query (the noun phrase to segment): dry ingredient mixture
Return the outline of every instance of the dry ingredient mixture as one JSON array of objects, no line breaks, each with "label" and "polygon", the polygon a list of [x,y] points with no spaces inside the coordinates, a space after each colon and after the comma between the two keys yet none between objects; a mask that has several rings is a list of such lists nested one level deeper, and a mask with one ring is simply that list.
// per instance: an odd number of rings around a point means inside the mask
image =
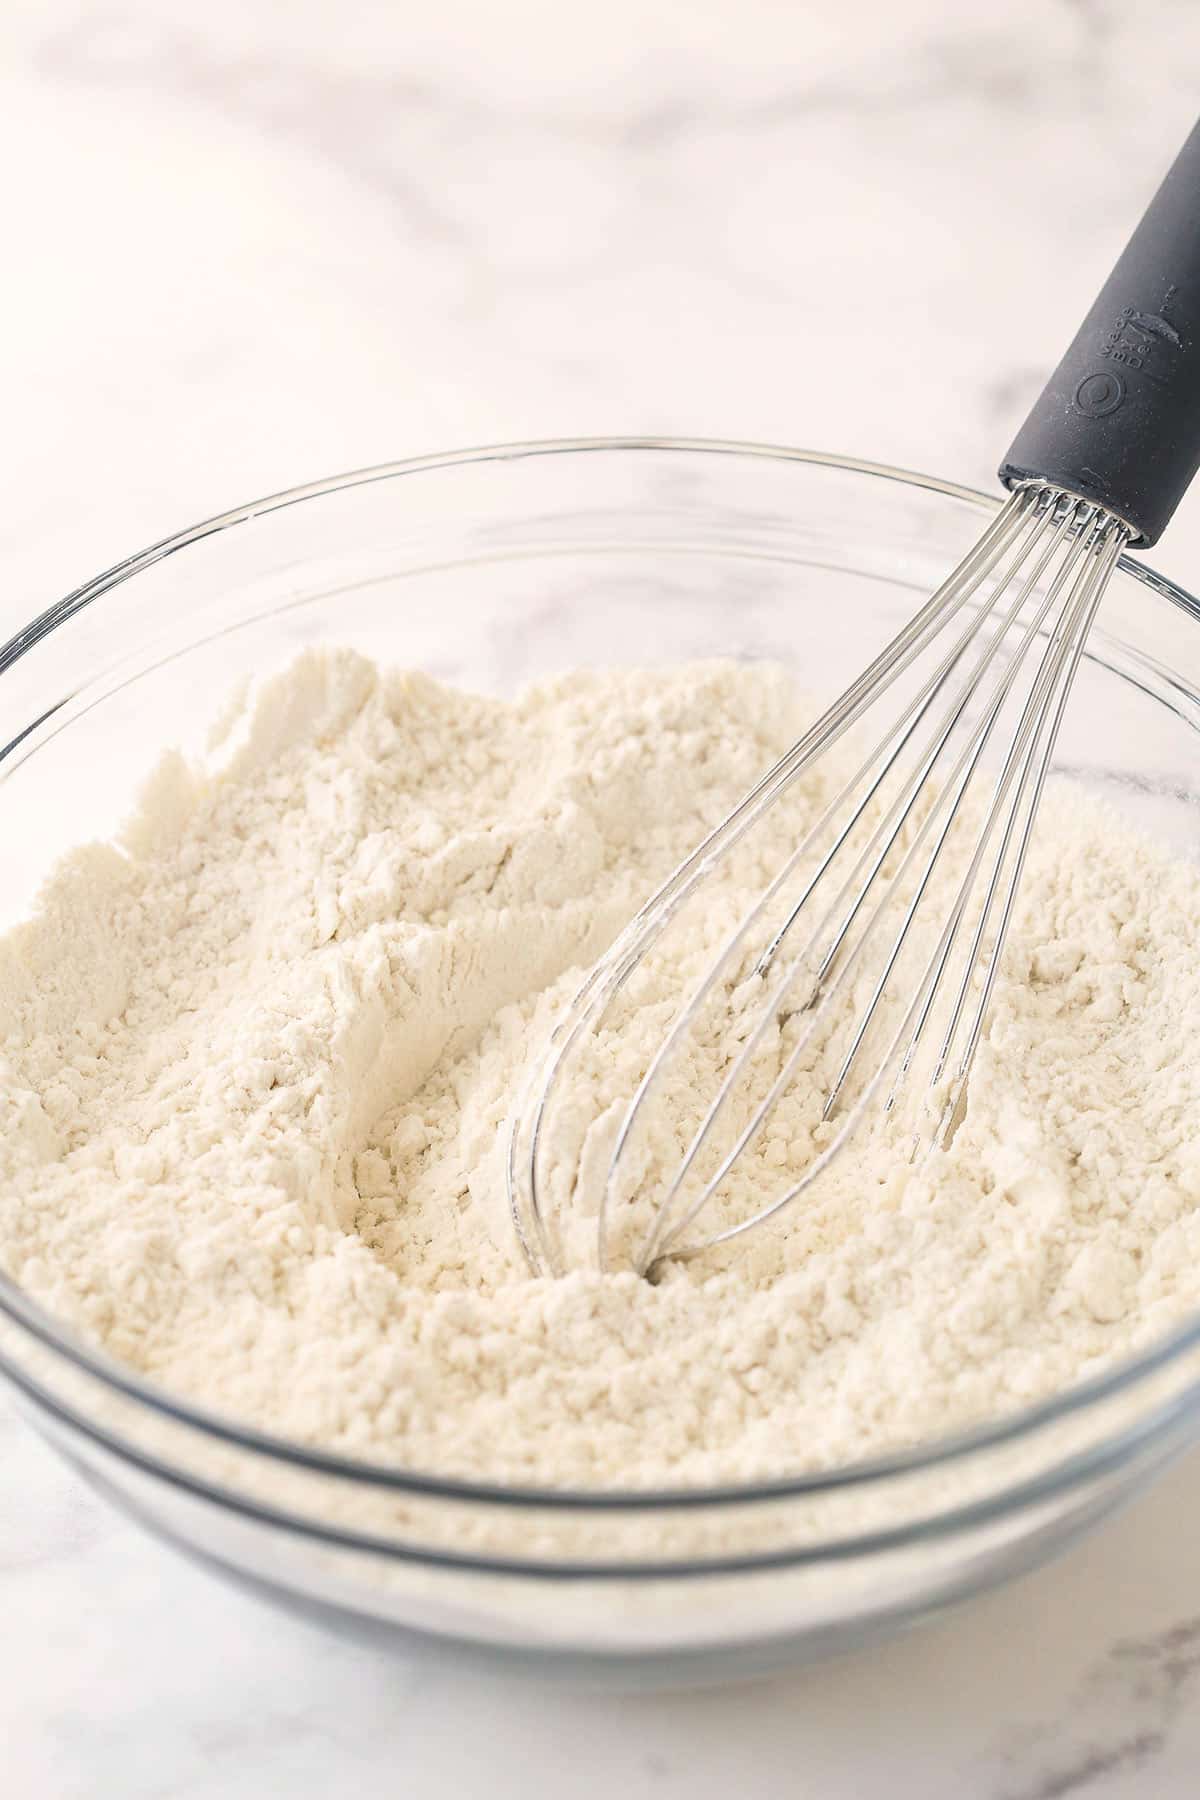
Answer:
[{"label": "dry ingredient mixture", "polygon": [[[164,759],[120,845],[82,847],[54,873],[34,918],[0,942],[0,1260],[24,1288],[111,1353],[179,1392],[285,1435],[408,1466],[553,1484],[643,1485],[741,1480],[853,1459],[1044,1397],[1162,1331],[1200,1302],[1200,1067],[1192,1048],[1200,1004],[1200,874],[1142,841],[1095,802],[1049,794],[963,1128],[929,1172],[881,1184],[849,1153],[820,1195],[736,1256],[673,1267],[657,1287],[628,1274],[529,1279],[507,1219],[499,1142],[515,1083],[578,975],[662,877],[794,737],[809,714],[783,670],[722,664],[563,677],[505,703],[377,669],[353,653],[310,653],[225,720],[210,766]],[[787,1168],[803,1125],[784,1105],[760,1153],[766,1169]],[[635,1063],[662,1035],[651,1007],[626,1041]],[[819,775],[795,804],[815,818],[825,783]],[[793,842],[794,811],[763,866]]]}]

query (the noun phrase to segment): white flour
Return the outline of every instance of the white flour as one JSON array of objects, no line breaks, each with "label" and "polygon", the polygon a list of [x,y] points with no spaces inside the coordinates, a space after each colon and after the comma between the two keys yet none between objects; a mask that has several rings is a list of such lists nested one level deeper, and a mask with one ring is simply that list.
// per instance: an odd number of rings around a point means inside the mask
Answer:
[{"label": "white flour", "polygon": [[[815,1202],[737,1258],[678,1266],[655,1288],[630,1275],[528,1279],[507,1228],[496,1140],[520,1069],[575,979],[650,889],[793,737],[805,716],[784,673],[714,664],[666,673],[569,676],[505,705],[336,654],[306,657],[230,724],[214,772],[168,758],[154,776],[123,849],[84,847],[58,869],[33,920],[0,943],[0,1027],[4,1060],[0,1257],[27,1290],[121,1358],[185,1394],[281,1433],[409,1466],[561,1484],[733,1481],[837,1462],[954,1427],[1047,1394],[1160,1332],[1200,1301],[1200,1067],[1191,1048],[1200,1007],[1200,880],[1077,799],[1055,805],[1033,854],[965,1125],[930,1179],[884,1182],[852,1155]],[[761,1149],[761,1170],[777,1177],[812,1129],[800,1095]],[[621,1041],[635,1066],[663,1030],[653,1009]],[[689,951],[721,925],[719,904]],[[820,796],[814,785],[796,804],[811,816]]]}]

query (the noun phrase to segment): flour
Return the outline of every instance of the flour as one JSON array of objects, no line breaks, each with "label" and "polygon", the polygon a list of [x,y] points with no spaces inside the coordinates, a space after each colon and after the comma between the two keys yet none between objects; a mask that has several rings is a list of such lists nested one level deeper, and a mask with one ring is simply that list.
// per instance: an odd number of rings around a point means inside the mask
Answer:
[{"label": "flour", "polygon": [[[626,1273],[530,1280],[506,1219],[499,1140],[515,1082],[572,985],[650,890],[795,736],[807,713],[782,670],[712,664],[665,672],[567,675],[506,704],[375,669],[351,653],[309,654],[227,719],[204,769],[169,756],[156,771],[121,845],[80,848],[54,874],[34,918],[0,942],[0,1044],[4,1058],[0,1258],[27,1291],[109,1351],[175,1391],[281,1434],[412,1467],[541,1483],[631,1485],[743,1480],[839,1463],[1022,1406],[1133,1350],[1200,1304],[1200,1069],[1191,1047],[1200,1005],[1200,880],[1079,796],[1049,796],[964,1121],[951,1149],[920,1179],[881,1179],[865,1153],[851,1152],[817,1197],[740,1254],[673,1267],[656,1287]],[[811,1096],[800,1089],[762,1144],[752,1178],[774,1179],[812,1144]],[[739,876],[752,891],[825,791],[816,777]],[[650,995],[619,1040],[626,1080],[662,1035],[661,996]],[[702,961],[739,893],[715,900],[681,954]],[[562,1157],[606,1100],[596,1064]]]}]

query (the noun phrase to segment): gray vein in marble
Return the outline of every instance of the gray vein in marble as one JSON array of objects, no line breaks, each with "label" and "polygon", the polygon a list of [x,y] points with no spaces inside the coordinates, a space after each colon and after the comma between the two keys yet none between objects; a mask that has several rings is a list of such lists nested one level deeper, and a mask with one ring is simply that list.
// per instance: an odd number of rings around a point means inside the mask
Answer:
[{"label": "gray vein in marble", "polygon": [[[221,50],[204,36],[154,12],[99,10],[44,38],[34,62],[46,71],[109,86],[119,80],[208,101],[261,122],[287,125],[328,150],[327,124],[351,127],[345,138],[369,144],[372,122],[392,123],[400,112],[432,114],[463,132],[508,117],[541,132],[653,149],[702,132],[805,119],[822,112],[900,115],[925,112],[939,102],[970,97],[1011,117],[1012,106],[1054,93],[1064,72],[1076,73],[1114,28],[1105,0],[1052,0],[1042,11],[1068,25],[1068,43],[1043,32],[1034,54],[1026,37],[997,19],[968,35],[955,28],[912,40],[901,76],[891,58],[874,54],[869,33],[853,76],[816,73],[805,85],[778,83],[749,101],[723,96],[719,83],[697,81],[697,68],[679,62],[672,81],[669,58],[659,96],[618,104],[607,117],[593,105],[584,109],[523,105],[518,112],[472,93],[400,73],[394,65],[337,70],[277,45],[270,56]],[[1124,68],[1107,60],[1096,66],[1105,84],[1124,81]]]},{"label": "gray vein in marble", "polygon": [[[658,94],[613,96],[572,108],[540,99],[519,106],[460,81],[431,80],[406,69],[399,57],[334,69],[300,48],[276,44],[271,51],[209,41],[200,29],[139,9],[91,12],[35,43],[33,66],[55,82],[156,100],[163,96],[209,111],[284,150],[292,144],[386,202],[388,230],[447,262],[445,316],[461,323],[494,319],[499,300],[529,292],[543,307],[561,288],[646,276],[648,252],[716,285],[722,307],[744,301],[794,305],[797,271],[788,261],[774,265],[739,234],[707,227],[705,189],[696,182],[695,154],[716,155],[736,172],[732,186],[745,188],[754,164],[804,173],[827,150],[829,130],[852,128],[855,157],[880,169],[880,208],[889,206],[890,142],[938,117],[961,118],[963,107],[987,116],[970,134],[1022,131],[1054,112],[1068,83],[1078,110],[1104,114],[1122,59],[1105,48],[1104,14],[1069,0],[1052,0],[1035,50],[1023,34],[991,20],[967,35],[953,15],[935,29],[916,30],[899,63],[865,36],[862,52],[834,71],[801,61],[802,76],[771,74],[762,91],[746,96],[723,93],[717,66],[700,67],[666,53]],[[582,334],[574,368],[591,372],[599,365]],[[518,223],[523,166],[528,166],[529,220]],[[514,231],[488,212],[498,203]],[[537,234],[539,208],[552,228]],[[753,211],[744,230],[759,235]]]},{"label": "gray vein in marble", "polygon": [[387,69],[342,75],[288,56],[248,57],[232,64],[210,53],[203,39],[160,20],[139,20],[137,34],[121,36],[125,19],[96,19],[47,38],[33,60],[42,73],[108,88],[122,83],[138,91],[170,92],[175,97],[216,108],[226,118],[281,132],[340,162],[398,207],[407,225],[425,238],[459,245],[464,235],[451,214],[433,200],[436,189],[421,172],[410,179],[377,141],[375,127],[412,114],[445,117],[445,95],[437,88]]},{"label": "gray vein in marble", "polygon": [[1200,1690],[1200,1616],[1149,1635],[1119,1641],[1091,1668],[1057,1722],[1032,1728],[1002,1748],[990,1762],[989,1800],[1063,1800],[1097,1788],[1119,1773],[1144,1771],[1167,1747],[1176,1723]]},{"label": "gray vein in marble", "polygon": [[[727,98],[711,83],[688,95],[686,71],[680,70],[677,91],[646,101],[630,101],[607,114],[596,108],[513,107],[399,72],[393,65],[336,71],[293,51],[278,49],[270,56],[222,52],[202,36],[152,13],[96,13],[45,37],[34,53],[34,66],[49,75],[109,88],[120,85],[215,106],[228,118],[285,132],[396,199],[415,202],[415,222],[456,242],[463,236],[448,212],[428,198],[437,181],[400,179],[394,156],[413,121],[436,121],[448,151],[497,126],[537,138],[571,139],[648,154],[697,136],[819,121],[821,115],[852,116],[873,132],[947,101],[970,101],[998,111],[1010,124],[1014,108],[1053,99],[1064,74],[1079,75],[1107,27],[1096,0],[1053,0],[1048,11],[1085,21],[1066,46],[1043,37],[1033,55],[1026,39],[995,24],[987,32],[986,55],[977,40],[948,34],[913,43],[901,79],[891,59],[867,55],[851,74],[816,74],[804,85],[781,84],[749,101]],[[1096,66],[1100,83],[1121,80],[1121,72],[1105,60]],[[1103,97],[1094,83],[1087,94],[1094,104]]]}]

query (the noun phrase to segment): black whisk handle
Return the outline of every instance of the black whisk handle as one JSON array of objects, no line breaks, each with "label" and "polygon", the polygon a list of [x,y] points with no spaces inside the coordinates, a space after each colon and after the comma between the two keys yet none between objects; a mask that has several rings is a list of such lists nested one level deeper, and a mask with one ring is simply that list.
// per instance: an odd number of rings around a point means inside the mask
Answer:
[{"label": "black whisk handle", "polygon": [[1006,487],[1030,478],[1063,487],[1114,512],[1135,530],[1137,545],[1151,545],[1158,539],[1200,465],[1200,128],[1198,124],[1183,146],[1074,339],[1016,437],[998,473]]}]

